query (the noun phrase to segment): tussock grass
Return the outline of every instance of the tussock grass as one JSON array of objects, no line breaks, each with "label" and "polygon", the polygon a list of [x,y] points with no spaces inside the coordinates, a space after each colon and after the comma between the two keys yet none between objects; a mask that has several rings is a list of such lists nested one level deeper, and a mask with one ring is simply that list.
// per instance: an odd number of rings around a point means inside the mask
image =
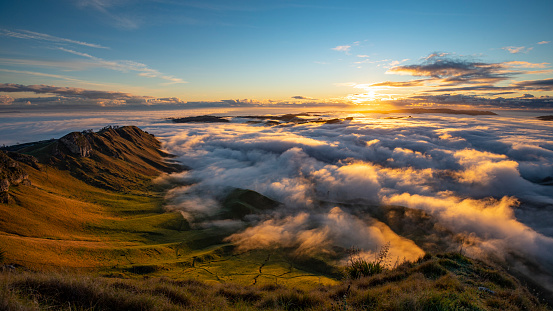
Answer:
[{"label": "tussock grass", "polygon": [[[0,274],[0,309],[11,310],[43,310],[47,309],[64,310],[416,310],[549,310],[547,306],[534,297],[515,279],[506,274],[499,268],[461,256],[447,254],[438,256],[430,256],[420,262],[406,263],[372,276],[346,280],[337,285],[317,286],[306,290],[276,284],[251,286],[227,283],[208,284],[194,279],[176,280],[164,278],[131,279],[93,277],[85,275],[21,272]],[[493,293],[479,290],[478,286],[489,286]],[[455,274],[460,265],[464,273]],[[453,265],[446,258],[458,264]],[[498,282],[498,275],[503,278]]]}]

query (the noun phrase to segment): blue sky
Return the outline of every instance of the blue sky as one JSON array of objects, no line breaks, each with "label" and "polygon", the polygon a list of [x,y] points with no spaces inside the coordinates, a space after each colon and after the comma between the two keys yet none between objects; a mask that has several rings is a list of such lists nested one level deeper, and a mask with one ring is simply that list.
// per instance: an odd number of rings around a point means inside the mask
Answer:
[{"label": "blue sky", "polygon": [[547,1],[286,1],[59,0],[5,1],[0,5],[0,94],[3,106],[71,104],[83,105],[182,104],[189,102],[217,102],[230,99],[245,104],[267,104],[300,102],[373,104],[384,99],[387,103],[404,104],[408,101],[426,104],[439,102],[436,96],[449,95],[456,103],[468,98],[488,106],[497,97],[508,98],[510,108],[518,106],[513,98],[521,97],[552,108],[553,79],[553,2]]}]

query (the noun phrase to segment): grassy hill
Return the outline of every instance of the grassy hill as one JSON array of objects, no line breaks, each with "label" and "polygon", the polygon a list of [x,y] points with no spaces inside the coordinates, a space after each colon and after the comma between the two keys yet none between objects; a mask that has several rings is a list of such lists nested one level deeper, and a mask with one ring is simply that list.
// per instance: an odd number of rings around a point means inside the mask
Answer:
[{"label": "grassy hill", "polygon": [[[379,274],[355,280],[343,280],[341,270],[329,256],[297,257],[292,250],[280,249],[239,252],[233,245],[222,240],[231,233],[220,229],[194,228],[177,212],[168,212],[163,209],[163,187],[151,181],[163,173],[185,169],[169,161],[155,137],[135,127],[107,128],[95,133],[89,131],[71,133],[60,139],[12,147],[0,153],[0,181],[7,180],[1,194],[7,199],[0,206],[0,259],[5,264],[0,275],[0,309],[13,310],[57,309],[130,310],[212,309],[347,310],[367,309],[382,310],[535,310],[547,309],[522,283],[497,266],[470,259],[455,253],[427,256],[414,263],[407,263]],[[238,219],[250,214],[279,204],[250,190],[236,189],[223,200],[221,217]],[[389,207],[392,213],[403,212],[398,207]],[[424,243],[424,236],[420,233],[420,243]],[[412,230],[399,227],[393,230]],[[388,217],[386,211],[380,218]]]}]

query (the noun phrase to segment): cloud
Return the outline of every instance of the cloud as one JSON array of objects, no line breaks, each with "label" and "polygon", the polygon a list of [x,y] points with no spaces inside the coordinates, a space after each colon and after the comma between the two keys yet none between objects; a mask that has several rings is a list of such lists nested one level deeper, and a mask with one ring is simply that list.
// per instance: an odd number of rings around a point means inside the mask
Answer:
[{"label": "cloud", "polygon": [[[353,245],[368,251],[374,251],[388,242],[392,245],[390,251],[390,258],[404,258],[408,260],[415,260],[424,255],[424,251],[411,241],[400,237],[384,224],[373,219],[363,220],[338,207],[333,207],[326,213],[311,214],[304,212],[279,219],[268,219],[255,226],[248,228],[242,232],[229,236],[227,240],[237,244],[241,250],[245,250],[280,247],[294,248],[297,255],[311,255],[319,253],[333,253],[333,248],[337,246],[346,249]],[[366,253],[366,257],[372,257],[373,253]]]},{"label": "cloud", "polygon": [[532,63],[524,61],[509,61],[511,62],[507,62],[501,63],[504,65],[508,67],[519,68],[545,68],[549,67],[550,63],[542,62],[544,63]]},{"label": "cloud", "polygon": [[516,87],[526,90],[532,90],[549,91],[553,91],[553,79],[544,79],[542,80],[535,80],[523,81],[515,82],[513,85]]},{"label": "cloud", "polygon": [[331,49],[333,50],[343,52],[349,53],[350,50],[352,46],[348,45],[343,45],[345,46],[337,46]]},{"label": "cloud", "polygon": [[459,59],[455,60],[438,56],[434,56],[427,60],[423,64],[417,65],[396,66],[389,69],[386,73],[428,77],[433,79],[429,81],[450,85],[466,84],[485,83],[497,83],[508,79],[517,73],[513,71],[507,71],[502,64],[494,63],[485,63]]},{"label": "cloud", "polygon": [[[420,93],[455,93],[469,95],[479,94],[483,96],[493,97],[524,92],[538,92],[551,91],[549,79],[520,81],[514,81],[516,77],[523,75],[551,74],[550,63],[545,62],[537,63],[522,61],[512,61],[500,63],[488,63],[475,61],[466,57],[454,59],[450,58],[447,53],[433,53],[420,64],[396,66],[389,69],[386,73],[391,74],[410,75],[416,77],[425,77],[421,79],[401,82],[394,82],[386,81],[372,84],[371,87],[427,87]],[[549,98],[541,98],[532,102],[534,104],[545,104],[544,108],[549,107]],[[480,98],[477,102],[481,103],[485,102],[493,103],[493,106],[499,106],[494,102],[494,98]],[[406,100],[416,98],[416,95],[394,101],[395,105],[402,103]],[[473,105],[477,101],[473,100],[463,103],[458,101],[458,104],[464,104]],[[510,104],[514,104],[514,99],[504,99]],[[510,80],[509,85],[504,82]]]},{"label": "cloud", "polygon": [[77,3],[78,7],[86,9],[91,8],[96,11],[102,14],[106,19],[110,23],[114,24],[116,27],[124,29],[135,29],[139,28],[139,20],[135,17],[128,16],[127,14],[122,12],[116,13],[112,12],[112,9],[131,2],[124,0],[78,0]]},{"label": "cloud", "polygon": [[59,50],[79,56],[87,58],[91,60],[98,66],[112,70],[123,72],[138,72],[138,75],[142,77],[157,78],[165,80],[170,81],[169,84],[176,84],[187,83],[187,82],[179,78],[163,74],[157,70],[149,68],[147,65],[137,62],[128,60],[112,61],[105,60],[101,58],[96,57],[89,54],[80,52],[73,50],[60,47]]},{"label": "cloud", "polygon": [[67,96],[71,96],[82,97],[90,99],[97,99],[101,98],[106,99],[126,99],[135,97],[127,93],[103,91],[89,90],[79,88],[65,87],[61,87],[42,85],[32,85],[8,84],[0,84],[0,92],[32,92],[38,94],[54,94]]},{"label": "cloud", "polygon": [[388,81],[371,84],[370,87],[414,87],[421,86],[425,85],[426,81],[427,80],[412,80],[410,81],[398,82],[394,82]]},{"label": "cloud", "polygon": [[542,45],[545,44],[548,44],[552,41],[541,41],[536,44]]},{"label": "cloud", "polygon": [[442,58],[448,56],[446,55],[450,55],[450,53],[440,52],[435,52],[428,55],[428,56],[424,58],[427,61],[429,61],[433,59],[434,58]]},{"label": "cloud", "polygon": [[75,82],[84,82],[78,79],[66,76],[60,75],[43,73],[39,72],[27,71],[16,70],[4,69],[0,68],[0,71],[10,73],[21,74],[38,76],[58,79]]},{"label": "cloud", "polygon": [[315,99],[311,97],[301,96],[292,96],[291,98],[295,99],[304,100],[313,100]]},{"label": "cloud", "polygon": [[523,53],[527,53],[533,49],[533,47],[525,48],[527,47],[522,46],[518,47],[514,46],[509,46],[505,47],[502,47],[503,50],[506,50],[513,54]]},{"label": "cloud", "polygon": [[[547,96],[528,98],[519,98],[521,97],[507,98],[500,97],[492,98],[488,98],[475,95],[459,94],[443,94],[441,95],[416,95],[403,99],[394,101],[393,104],[397,106],[411,106],[424,105],[436,107],[464,107],[484,109],[553,109],[553,97]],[[438,89],[434,91],[438,92],[476,91],[490,91],[498,93],[505,92],[508,94],[514,94],[519,88],[505,88],[489,86],[477,86],[458,89],[459,88],[445,89]]]},{"label": "cloud", "polygon": [[0,105],[3,105],[8,106],[13,104],[14,100],[14,98],[7,95],[0,95]]},{"label": "cloud", "polygon": [[156,104],[160,105],[165,104],[176,104],[175,99],[157,99],[145,96],[138,96],[122,92],[92,90],[70,87],[63,87],[43,85],[30,85],[10,84],[0,84],[0,92],[14,93],[29,92],[37,94],[49,94],[58,95],[54,97],[19,98],[10,102],[13,105],[27,105],[30,103],[41,107],[46,106],[71,107],[102,106],[129,106],[138,105],[142,106]]},{"label": "cloud", "polygon": [[0,28],[0,36],[12,37],[13,38],[26,39],[44,41],[56,43],[60,43],[78,45],[89,47],[105,49],[109,49],[110,48],[97,44],[91,43],[58,37],[47,34],[35,32],[27,30],[21,30],[13,31],[6,29]]},{"label": "cloud", "polygon": [[[415,258],[429,249],[445,251],[459,249],[458,241],[468,241],[464,247],[471,256],[486,257],[495,256],[508,261],[514,260],[512,254],[523,255],[549,274],[553,273],[553,254],[541,249],[553,249],[553,231],[545,219],[550,219],[553,199],[549,186],[541,185],[542,181],[553,177],[553,142],[550,135],[550,126],[531,117],[491,116],[471,117],[435,115],[389,120],[378,115],[323,113],[317,117],[328,118],[354,116],[352,123],[334,124],[302,124],[274,127],[246,124],[242,118],[218,125],[189,124],[156,131],[167,149],[192,170],[174,178],[191,185],[175,189],[168,198],[172,209],[181,210],[193,223],[209,217],[216,217],[221,207],[218,203],[232,187],[250,189],[283,203],[280,207],[244,218],[227,239],[244,251],[259,248],[293,248],[298,255],[337,252],[352,245],[371,251],[390,240],[395,255]],[[479,100],[474,97],[444,96],[440,100],[447,102]],[[525,97],[517,100],[529,102],[537,98]],[[533,206],[539,206],[541,212],[533,212]]]}]

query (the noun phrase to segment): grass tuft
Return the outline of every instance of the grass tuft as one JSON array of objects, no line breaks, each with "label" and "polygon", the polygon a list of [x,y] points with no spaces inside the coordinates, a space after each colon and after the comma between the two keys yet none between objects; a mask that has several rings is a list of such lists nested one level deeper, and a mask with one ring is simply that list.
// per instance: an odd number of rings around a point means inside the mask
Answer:
[{"label": "grass tuft", "polygon": [[349,259],[348,264],[345,268],[345,273],[347,278],[354,279],[375,275],[380,273],[386,269],[386,263],[389,252],[390,246],[390,242],[381,247],[379,253],[375,255],[375,259],[373,261],[369,261],[361,257],[360,254],[361,250],[359,248],[353,247],[348,251]]}]

